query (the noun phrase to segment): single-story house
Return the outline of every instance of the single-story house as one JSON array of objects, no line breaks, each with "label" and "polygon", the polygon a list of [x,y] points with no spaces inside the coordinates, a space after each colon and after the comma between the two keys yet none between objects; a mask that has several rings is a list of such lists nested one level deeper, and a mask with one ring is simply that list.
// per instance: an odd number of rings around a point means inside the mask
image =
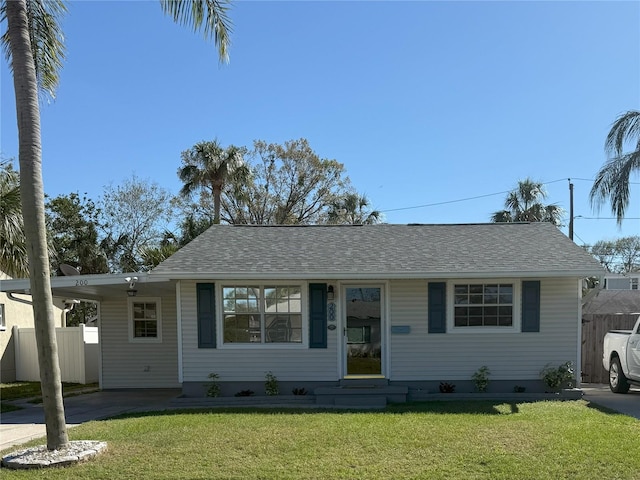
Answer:
[{"label": "single-story house", "polygon": [[[204,395],[209,374],[216,374],[224,396],[247,389],[262,394],[267,371],[276,376],[284,393],[296,388],[313,389],[340,385],[344,381],[382,380],[390,385],[436,392],[441,381],[456,384],[458,392],[473,391],[472,375],[483,365],[491,369],[489,391],[513,391],[515,385],[542,392],[540,372],[548,363],[555,366],[571,361],[580,366],[582,279],[605,274],[598,262],[548,222],[432,225],[252,226],[215,225],[148,273],[86,275],[52,278],[54,297],[98,300],[101,347],[100,385],[104,389],[143,388],[181,388],[185,395]],[[4,290],[25,291],[29,283],[14,281],[2,285]]]},{"label": "single-story house", "polygon": [[[0,271],[0,383],[6,383],[16,381],[15,340],[14,335],[14,327],[21,328],[34,328],[34,316],[30,296],[18,295],[3,292],[2,285],[11,280],[11,277]],[[54,305],[54,314],[58,322],[62,322],[63,316],[63,310],[59,305]],[[33,352],[34,357],[37,352]]]}]

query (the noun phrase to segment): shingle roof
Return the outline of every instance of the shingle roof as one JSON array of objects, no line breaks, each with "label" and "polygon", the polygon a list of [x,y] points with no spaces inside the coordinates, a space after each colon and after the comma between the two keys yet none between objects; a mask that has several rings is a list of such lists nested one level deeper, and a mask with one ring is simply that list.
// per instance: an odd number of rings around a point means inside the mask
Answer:
[{"label": "shingle roof", "polygon": [[605,290],[599,290],[598,294],[583,306],[583,315],[596,314],[629,314],[640,313],[640,290]]},{"label": "shingle roof", "polygon": [[550,223],[491,223],[486,224],[329,226],[246,226],[214,225],[156,268],[149,274],[178,278],[224,277],[229,278],[400,278],[472,276],[590,276],[604,273],[597,261]]}]

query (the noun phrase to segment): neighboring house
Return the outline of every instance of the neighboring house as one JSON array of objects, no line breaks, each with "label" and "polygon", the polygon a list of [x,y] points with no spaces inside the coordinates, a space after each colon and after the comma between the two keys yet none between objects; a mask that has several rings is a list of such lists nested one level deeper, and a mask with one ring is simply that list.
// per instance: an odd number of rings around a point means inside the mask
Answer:
[{"label": "neighboring house", "polygon": [[[4,286],[11,282],[28,283],[28,280],[13,280],[1,271],[0,274],[0,383],[16,382],[16,358],[14,328],[34,328],[34,318],[30,295],[6,293]],[[54,314],[57,327],[64,327],[65,310],[54,304]],[[29,291],[28,287],[20,290],[24,293]],[[33,355],[37,355],[34,350]]]},{"label": "neighboring house", "polygon": [[[540,369],[570,361],[580,365],[581,294],[582,278],[605,274],[598,262],[549,223],[496,223],[457,225],[274,226],[239,226],[215,225],[150,272],[113,275],[88,275],[52,278],[54,296],[99,300],[102,388],[181,388],[186,395],[203,395],[209,373],[216,373],[225,395],[249,388],[262,393],[266,372],[273,372],[286,394],[293,388],[335,387],[345,380],[379,381],[423,391],[437,391],[440,381],[457,383],[458,391],[473,391],[472,374],[485,364],[491,371],[490,391],[513,391],[515,385],[528,386],[530,391],[541,390]],[[16,281],[4,288],[18,292],[27,285]]]},{"label": "neighboring house", "polygon": [[[609,374],[604,368],[602,362],[604,336],[610,330],[631,330],[640,314],[640,291],[630,288],[632,284],[629,277],[605,277],[605,288],[598,291],[584,303],[582,318],[583,327],[582,336],[582,375],[583,381],[591,383],[607,383]],[[626,282],[611,282],[612,278],[616,280],[626,280]]]},{"label": "neighboring house", "polygon": [[638,286],[640,282],[640,273],[634,272],[623,275],[607,274],[604,279],[604,289],[609,290],[638,290]]},{"label": "neighboring house", "polygon": [[[23,303],[10,298],[7,294],[0,291],[0,383],[12,382],[16,380],[15,349],[15,344],[13,336],[13,326],[24,327],[33,327],[34,323],[33,311],[31,305],[27,303]],[[3,284],[11,278],[0,271],[0,290]],[[20,296],[23,298],[29,299],[29,297]]]}]

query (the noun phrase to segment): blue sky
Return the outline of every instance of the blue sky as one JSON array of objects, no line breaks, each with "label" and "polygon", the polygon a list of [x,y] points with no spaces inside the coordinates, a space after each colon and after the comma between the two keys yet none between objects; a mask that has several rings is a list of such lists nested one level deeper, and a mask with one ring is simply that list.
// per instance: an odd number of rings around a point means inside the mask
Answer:
[{"label": "blue sky", "polygon": [[[547,184],[548,201],[569,209],[568,177],[574,182],[575,241],[580,244],[640,234],[640,186],[635,176],[628,217],[619,229],[606,204],[598,214],[587,202],[593,178],[605,160],[603,143],[612,121],[623,111],[640,108],[640,2],[488,2],[484,1],[342,2],[237,2],[230,13],[234,24],[229,65],[220,65],[213,44],[164,16],[158,1],[71,1],[64,25],[68,53],[55,102],[42,106],[43,166],[45,192],[53,196],[80,191],[97,200],[108,183],[118,184],[133,174],[154,181],[176,194],[181,186],[176,174],[181,152],[201,140],[218,139],[222,144],[249,145],[256,139],[279,143],[304,136],[319,156],[343,162],[354,187],[368,196],[375,208],[384,211],[387,223],[487,223],[492,212],[502,209],[506,192],[527,176]],[[1,155],[18,158],[13,84],[5,61],[1,66]]]}]

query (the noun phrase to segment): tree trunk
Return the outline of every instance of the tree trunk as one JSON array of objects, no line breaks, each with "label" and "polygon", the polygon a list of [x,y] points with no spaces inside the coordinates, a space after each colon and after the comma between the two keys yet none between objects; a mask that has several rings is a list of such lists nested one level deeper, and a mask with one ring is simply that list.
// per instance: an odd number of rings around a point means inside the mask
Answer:
[{"label": "tree trunk", "polygon": [[221,201],[222,189],[221,185],[213,184],[214,214],[213,223],[217,225],[220,224]]},{"label": "tree trunk", "polygon": [[45,224],[44,195],[41,166],[41,153],[39,93],[31,47],[25,0],[6,0],[6,12],[12,61],[19,137],[20,188],[29,266],[30,282],[35,322],[35,329],[47,438],[47,449],[52,450],[64,447],[68,442],[57,348]]}]

